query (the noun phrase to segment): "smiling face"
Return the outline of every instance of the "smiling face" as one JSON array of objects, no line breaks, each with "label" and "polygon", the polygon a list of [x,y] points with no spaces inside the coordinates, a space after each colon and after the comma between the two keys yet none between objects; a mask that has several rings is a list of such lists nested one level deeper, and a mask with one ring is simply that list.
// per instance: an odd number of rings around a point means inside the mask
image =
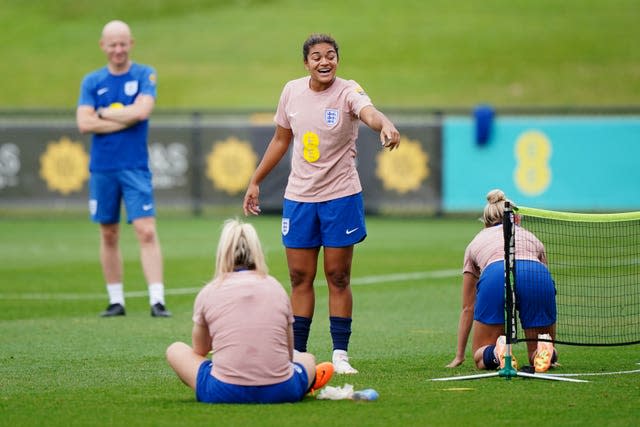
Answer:
[{"label": "smiling face", "polygon": [[338,53],[332,44],[323,42],[311,46],[304,62],[305,66],[311,77],[310,84],[310,88],[315,91],[322,91],[330,87],[335,79],[338,66]]},{"label": "smiling face", "polygon": [[133,45],[133,41],[129,27],[123,21],[111,21],[104,27],[100,43],[100,47],[106,54],[109,68],[112,73],[119,74],[127,71],[130,64],[129,53]]}]

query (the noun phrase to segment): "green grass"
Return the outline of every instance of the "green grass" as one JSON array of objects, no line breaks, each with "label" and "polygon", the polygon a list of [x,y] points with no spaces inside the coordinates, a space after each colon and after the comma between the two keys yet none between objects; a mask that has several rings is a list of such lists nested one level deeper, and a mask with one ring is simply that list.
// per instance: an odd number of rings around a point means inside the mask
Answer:
[{"label": "green grass", "polygon": [[401,0],[394,2],[370,0],[306,2],[295,0],[239,0],[235,1],[175,0],[89,2],[74,0],[41,0],[33,2],[6,0],[0,10],[0,52],[7,66],[0,67],[1,108],[29,108],[50,107],[74,110],[83,74],[106,63],[97,43],[102,26],[109,19],[122,18],[131,24],[137,43],[132,55],[136,61],[153,64],[159,72],[158,108],[274,109],[284,82],[306,73],[301,62],[301,44],[311,31],[331,32],[342,46],[340,75],[359,81],[380,107],[421,108],[469,107],[483,101],[499,106],[614,106],[637,105],[640,91],[640,49],[635,48],[640,36],[640,2],[633,0],[516,0],[459,1],[431,0]]},{"label": "green grass", "polygon": [[[369,238],[356,249],[353,268],[354,320],[350,352],[360,375],[333,378],[330,385],[352,384],[357,388],[373,387],[381,394],[377,402],[321,401],[309,397],[299,404],[267,405],[208,405],[196,403],[190,390],[180,382],[164,360],[164,349],[175,340],[189,341],[191,324],[190,318],[195,290],[212,275],[215,246],[223,216],[208,215],[198,218],[161,214],[159,227],[165,258],[168,307],[175,313],[171,319],[151,319],[137,255],[137,246],[130,226],[123,229],[128,316],[122,319],[101,319],[97,315],[107,304],[97,256],[97,227],[84,218],[62,216],[54,219],[2,217],[0,226],[0,425],[13,426],[49,425],[166,425],[287,426],[343,424],[363,426],[416,425],[496,425],[631,426],[637,421],[640,388],[639,373],[583,377],[591,382],[578,384],[533,380],[496,378],[446,383],[428,381],[432,378],[476,373],[469,358],[462,367],[450,370],[443,367],[454,355],[460,295],[460,270],[464,248],[482,224],[473,219],[396,219],[376,217],[368,218]],[[637,346],[607,348],[560,347],[561,373],[584,373],[638,370]],[[279,218],[267,216],[253,219],[264,243],[272,274],[288,287],[286,266],[279,238]],[[326,292],[322,278],[318,279],[316,315],[310,339],[310,349],[321,361],[330,358]],[[444,277],[404,280],[396,274],[445,271]],[[517,344],[514,355],[524,360],[524,344]],[[368,279],[382,277],[382,281],[363,284]]]}]

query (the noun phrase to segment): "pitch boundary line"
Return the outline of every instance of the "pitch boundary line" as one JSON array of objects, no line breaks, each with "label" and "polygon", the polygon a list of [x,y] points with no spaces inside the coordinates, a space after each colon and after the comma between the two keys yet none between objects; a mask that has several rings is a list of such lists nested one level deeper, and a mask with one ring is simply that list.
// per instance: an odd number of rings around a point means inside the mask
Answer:
[{"label": "pitch boundary line", "polygon": [[[355,286],[368,285],[389,282],[401,282],[415,280],[444,278],[457,276],[461,274],[460,269],[450,269],[448,270],[442,270],[382,275],[365,276],[351,279],[351,284]],[[6,299],[19,300],[84,300],[105,299],[105,293],[93,293],[89,294],[81,293],[0,293],[0,300]],[[165,295],[175,295],[196,294],[202,287],[187,287],[185,288],[165,288]],[[125,298],[148,297],[148,290],[143,291],[133,291],[125,292]],[[323,278],[316,281],[315,287],[326,286],[326,282]]]}]

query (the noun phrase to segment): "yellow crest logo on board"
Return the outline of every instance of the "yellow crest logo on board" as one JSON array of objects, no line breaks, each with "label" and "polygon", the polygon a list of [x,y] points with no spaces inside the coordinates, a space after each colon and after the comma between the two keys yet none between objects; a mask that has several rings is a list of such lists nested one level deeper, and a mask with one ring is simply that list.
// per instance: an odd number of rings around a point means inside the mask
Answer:
[{"label": "yellow crest logo on board", "polygon": [[213,183],[215,188],[226,192],[231,195],[234,195],[245,190],[254,171],[258,160],[257,156],[249,142],[242,141],[234,137],[230,137],[223,141],[214,143],[213,147],[206,160],[206,175]]},{"label": "yellow crest logo on board", "polygon": [[67,137],[63,137],[58,141],[52,141],[47,144],[46,150],[40,157],[40,176],[47,183],[47,187],[52,191],[56,191],[66,195],[72,192],[80,191],[89,177],[88,167],[89,163],[89,157],[81,143],[72,141]]},{"label": "yellow crest logo on board", "polygon": [[381,179],[385,189],[397,191],[398,193],[402,194],[419,189],[423,182],[430,174],[428,163],[429,159],[428,153],[424,152],[420,143],[417,141],[401,138],[400,146],[398,150],[391,151],[385,150],[381,152],[377,155],[377,163],[376,176]]}]

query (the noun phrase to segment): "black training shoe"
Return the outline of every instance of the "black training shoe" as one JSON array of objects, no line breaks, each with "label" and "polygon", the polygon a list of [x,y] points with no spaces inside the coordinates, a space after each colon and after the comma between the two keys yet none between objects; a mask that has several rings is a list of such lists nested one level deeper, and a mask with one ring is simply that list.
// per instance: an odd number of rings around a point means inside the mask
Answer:
[{"label": "black training shoe", "polygon": [[116,304],[110,304],[105,311],[104,311],[99,315],[102,317],[106,317],[123,316],[127,313],[125,313],[125,309],[123,305],[118,303],[114,303]]},{"label": "black training shoe", "polygon": [[160,303],[156,303],[155,305],[151,306],[151,316],[154,317],[171,317],[171,312],[166,309],[164,305]]}]

